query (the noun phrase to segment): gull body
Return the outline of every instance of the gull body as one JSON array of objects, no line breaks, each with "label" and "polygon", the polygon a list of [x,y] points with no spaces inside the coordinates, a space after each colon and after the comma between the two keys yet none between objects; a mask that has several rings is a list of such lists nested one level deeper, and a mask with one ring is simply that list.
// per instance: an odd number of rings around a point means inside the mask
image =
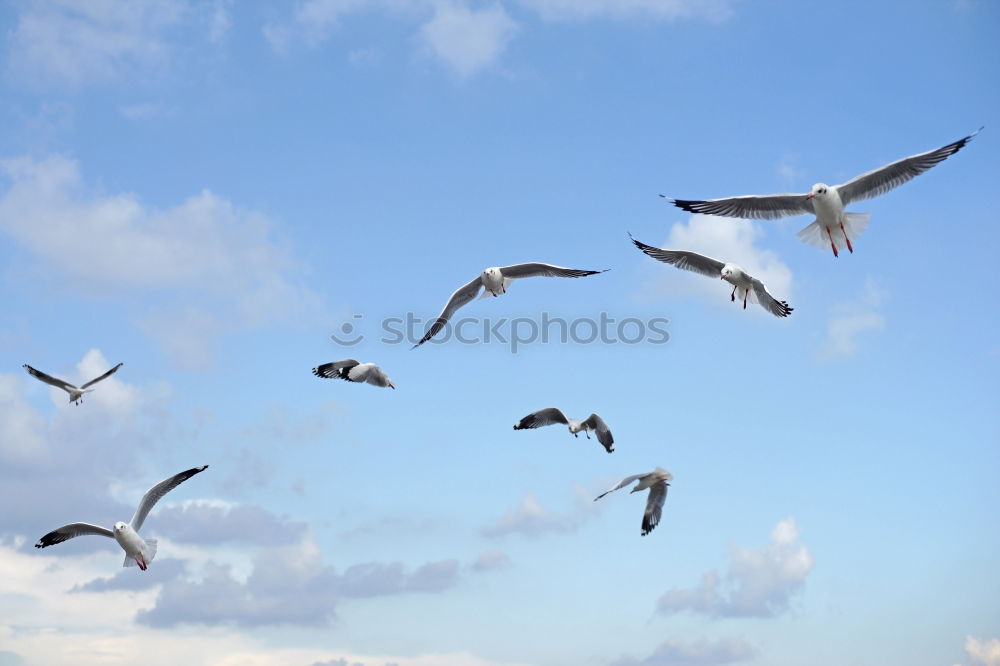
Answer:
[{"label": "gull body", "polygon": [[707,200],[671,200],[673,204],[688,212],[748,219],[773,219],[811,213],[815,215],[815,221],[796,234],[804,242],[824,249],[828,243],[835,257],[844,245],[853,253],[853,242],[867,227],[870,215],[863,213],[846,212],[844,208],[852,203],[881,195],[925,172],[959,151],[980,132],[981,128],[966,137],[936,149],[901,159],[860,175],[840,185],[830,186],[824,183],[815,183],[809,193],[799,194],[748,195]]},{"label": "gull body", "polygon": [[632,242],[640,251],[657,260],[679,268],[710,277],[718,277],[732,285],[731,301],[736,301],[738,291],[745,310],[748,302],[755,302],[772,314],[779,317],[787,317],[794,309],[784,301],[779,301],[772,296],[762,282],[746,273],[741,267],[690,251],[662,249],[645,244],[629,236]]},{"label": "gull body", "polygon": [[662,510],[667,494],[667,490],[673,477],[671,473],[660,467],[656,467],[652,472],[644,474],[638,474],[627,477],[607,491],[597,496],[594,501],[598,500],[608,494],[637,481],[630,494],[644,490],[649,490],[641,528],[641,536],[645,536],[653,530],[660,521]]},{"label": "gull body", "polygon": [[495,297],[503,294],[514,280],[531,277],[582,277],[604,272],[573,269],[535,262],[499,267],[495,266],[487,268],[478,276],[464,286],[458,288],[449,299],[444,308],[422,337],[413,347],[416,348],[429,340],[440,331],[456,311],[476,298],[482,289],[481,299],[491,295]]},{"label": "gull body", "polygon": [[325,378],[340,378],[350,382],[365,383],[381,387],[396,388],[385,372],[378,366],[373,363],[361,363],[353,359],[339,361],[323,364],[312,369],[312,373],[318,377]]},{"label": "gull body", "polygon": [[42,536],[35,545],[36,548],[45,548],[79,536],[88,535],[102,536],[114,539],[125,552],[123,567],[137,566],[144,572],[155,556],[157,549],[157,539],[143,539],[138,533],[149,513],[160,498],[183,482],[206,469],[208,464],[181,472],[156,484],[145,493],[129,522],[117,521],[111,530],[100,526],[82,522],[67,524]]},{"label": "gull body", "polygon": [[538,411],[528,415],[512,427],[516,430],[531,429],[559,423],[567,425],[569,431],[576,438],[581,431],[590,440],[589,432],[593,431],[601,445],[611,454],[614,450],[613,445],[614,439],[606,423],[596,414],[592,414],[586,419],[575,419],[567,417],[558,408],[550,407]]},{"label": "gull body", "polygon": [[69,401],[77,405],[81,403],[85,393],[95,390],[89,387],[103,380],[115,373],[124,363],[119,363],[102,375],[85,383],[79,387],[69,383],[64,380],[54,377],[25,364],[23,366],[30,375],[41,381],[66,391],[69,395]]}]

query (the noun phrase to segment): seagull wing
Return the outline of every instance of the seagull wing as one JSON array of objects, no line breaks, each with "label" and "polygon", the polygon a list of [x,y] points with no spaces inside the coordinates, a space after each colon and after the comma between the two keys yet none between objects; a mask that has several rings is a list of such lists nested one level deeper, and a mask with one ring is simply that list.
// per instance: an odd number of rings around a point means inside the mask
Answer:
[{"label": "seagull wing", "polygon": [[181,483],[206,469],[208,465],[193,468],[177,474],[156,484],[145,493],[130,521],[130,525],[137,531],[141,528],[148,514],[158,500]]},{"label": "seagull wing", "polygon": [[85,389],[90,386],[107,378],[113,374],[121,367],[122,367],[123,363],[119,363],[108,371],[102,375],[83,384],[80,388]]},{"label": "seagull wing", "polygon": [[347,372],[344,371],[359,365],[359,361],[352,359],[333,362],[320,365],[312,369],[312,373],[318,377],[325,378],[339,378],[348,380]]},{"label": "seagull wing", "polygon": [[836,186],[842,202],[845,207],[850,203],[871,198],[885,193],[925,172],[957,152],[979,133],[982,128],[959,140],[934,150],[904,158],[858,176],[843,184]]},{"label": "seagull wing", "polygon": [[707,200],[691,200],[669,199],[675,206],[692,213],[748,219],[773,219],[811,213],[815,213],[812,200],[806,198],[807,194],[784,193],[771,195],[749,195]]},{"label": "seagull wing", "polygon": [[456,290],[452,295],[444,308],[437,318],[428,329],[425,334],[421,339],[414,347],[414,349],[430,339],[440,331],[458,309],[475,299],[482,287],[481,277],[477,276],[472,281]]},{"label": "seagull wing", "polygon": [[596,497],[594,502],[608,494],[624,487],[641,478],[647,474],[637,474],[625,478],[615,486]]},{"label": "seagull wing", "polygon": [[653,530],[660,521],[662,510],[667,494],[668,486],[666,482],[662,481],[650,486],[642,523],[642,530],[641,535],[644,536]]},{"label": "seagull wing", "polygon": [[606,423],[596,414],[591,414],[589,418],[584,421],[584,424],[590,429],[595,431],[599,443],[610,453],[614,451],[613,444],[614,442],[613,437]]},{"label": "seagull wing", "polygon": [[697,253],[688,251],[660,249],[644,244],[630,236],[632,242],[643,252],[649,256],[662,262],[673,265],[679,268],[711,277],[719,278],[725,265],[723,262]]},{"label": "seagull wing", "polygon": [[61,379],[55,378],[28,365],[24,364],[23,366],[30,375],[41,381],[64,390],[69,391],[77,388],[77,387]]},{"label": "seagull wing", "polygon": [[519,421],[519,423],[513,426],[515,430],[522,429],[532,429],[546,426],[558,423],[564,424],[568,424],[568,418],[557,408],[544,408],[526,416]]},{"label": "seagull wing", "polygon": [[84,535],[96,535],[114,538],[114,533],[108,529],[94,524],[82,523],[74,523],[65,525],[54,530],[41,537],[35,545],[36,548],[43,548],[57,544],[72,538]]},{"label": "seagull wing", "polygon": [[779,317],[786,317],[794,310],[784,301],[779,301],[772,296],[767,290],[766,286],[759,280],[755,278],[751,278],[753,288],[753,292],[759,305],[772,314]]},{"label": "seagull wing", "polygon": [[516,279],[540,276],[549,277],[559,277],[574,278],[587,276],[601,273],[607,271],[598,271],[573,269],[542,263],[525,263],[501,267],[500,269],[501,273],[505,278]]}]

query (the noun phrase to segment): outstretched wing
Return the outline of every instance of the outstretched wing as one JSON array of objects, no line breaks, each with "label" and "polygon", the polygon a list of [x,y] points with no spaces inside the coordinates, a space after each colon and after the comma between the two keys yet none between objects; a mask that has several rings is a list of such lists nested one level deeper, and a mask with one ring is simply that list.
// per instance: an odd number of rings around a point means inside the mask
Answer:
[{"label": "outstretched wing", "polygon": [[73,523],[65,525],[54,530],[41,537],[35,545],[36,548],[43,548],[54,545],[79,536],[88,535],[95,535],[114,538],[114,533],[109,529],[99,526],[87,523]]},{"label": "outstretched wing", "polygon": [[665,481],[661,481],[650,487],[643,518],[641,536],[644,536],[653,530],[659,522],[667,494],[668,485]]},{"label": "outstretched wing", "polygon": [[564,424],[568,424],[567,417],[557,408],[544,408],[526,416],[513,426],[514,430],[525,429],[532,429],[546,426],[558,423]]},{"label": "outstretched wing", "polygon": [[810,213],[815,213],[812,200],[806,198],[808,194],[798,194],[786,193],[770,195],[749,195],[708,200],[691,200],[669,199],[675,206],[692,213],[748,219],[773,219]]},{"label": "outstretched wing", "polygon": [[591,415],[584,421],[584,425],[595,432],[599,443],[610,453],[614,451],[613,444],[614,442],[613,437],[606,423],[596,413]]},{"label": "outstretched wing", "polygon": [[925,172],[957,152],[981,131],[982,127],[971,134],[959,140],[934,150],[904,158],[858,176],[843,184],[836,186],[842,202],[845,207],[852,202],[868,199],[885,193]]},{"label": "outstretched wing", "polygon": [[83,384],[80,388],[85,389],[90,386],[107,378],[113,374],[121,367],[122,367],[123,363],[119,363],[108,371],[102,375]]},{"label": "outstretched wing", "polygon": [[757,302],[765,309],[772,314],[779,317],[786,317],[794,310],[784,301],[779,301],[772,296],[767,290],[765,285],[758,279],[752,277],[753,292],[756,297]]},{"label": "outstretched wing", "polygon": [[676,267],[710,277],[719,278],[725,265],[723,262],[697,253],[688,251],[660,249],[643,243],[630,236],[630,240],[644,253],[653,258]]},{"label": "outstretched wing", "polygon": [[481,278],[478,276],[465,285],[456,290],[452,295],[444,308],[437,318],[428,329],[419,342],[414,345],[414,349],[430,339],[440,331],[458,309],[475,299],[482,286]]},{"label": "outstretched wing", "polygon": [[30,375],[41,381],[64,390],[69,391],[77,388],[77,387],[61,379],[55,378],[28,365],[24,364],[23,366]]},{"label": "outstretched wing", "polygon": [[325,378],[339,378],[349,380],[345,371],[358,365],[359,361],[352,359],[341,360],[320,365],[312,369],[312,373],[318,377]]},{"label": "outstretched wing", "polygon": [[644,474],[637,474],[625,478],[615,486],[596,497],[594,502],[608,494],[624,487],[646,475]]},{"label": "outstretched wing", "polygon": [[206,469],[208,465],[193,468],[177,474],[156,484],[146,492],[130,521],[130,525],[137,531],[141,528],[148,514],[158,500],[181,483]]},{"label": "outstretched wing", "polygon": [[574,278],[587,276],[602,273],[607,271],[597,271],[573,269],[542,263],[524,263],[500,268],[501,273],[505,278],[516,279],[540,276],[549,277],[557,277]]}]

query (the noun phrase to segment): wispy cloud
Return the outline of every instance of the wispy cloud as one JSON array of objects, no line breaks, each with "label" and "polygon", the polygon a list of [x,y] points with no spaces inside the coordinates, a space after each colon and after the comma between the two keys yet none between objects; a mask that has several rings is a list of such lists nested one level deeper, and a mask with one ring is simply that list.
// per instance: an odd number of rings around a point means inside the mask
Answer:
[{"label": "wispy cloud", "polygon": [[718,640],[703,640],[688,642],[677,639],[670,639],[661,644],[651,655],[642,659],[627,657],[613,662],[610,666],[719,666],[754,659],[759,653],[756,648],[741,639],[731,638]]},{"label": "wispy cloud", "polygon": [[530,493],[526,494],[518,505],[510,509],[494,523],[482,529],[483,536],[498,537],[516,534],[531,537],[536,537],[547,534],[572,532],[578,529],[584,521],[593,516],[597,509],[584,497],[582,489],[578,489],[573,510],[566,512],[557,512],[543,507],[536,496]]},{"label": "wispy cloud", "polygon": [[228,330],[263,325],[275,321],[311,321],[323,309],[319,295],[300,285],[298,265],[268,219],[205,190],[168,209],[147,206],[135,195],[127,193],[108,195],[91,192],[76,162],[58,154],[42,159],[24,157],[0,161],[0,172],[11,184],[0,195],[0,229],[31,252],[40,263],[39,273],[53,284],[68,285],[79,293],[99,299],[112,294],[143,294],[145,301],[157,304],[135,314],[137,322],[183,363],[196,366],[209,362],[212,335]]},{"label": "wispy cloud", "polygon": [[437,5],[432,19],[422,26],[420,33],[423,42],[433,54],[463,76],[470,76],[495,62],[517,30],[517,25],[500,5],[478,10],[469,8],[459,3],[444,2]]},{"label": "wispy cloud", "polygon": [[806,578],[815,564],[810,550],[799,542],[799,530],[793,519],[789,518],[778,523],[772,531],[770,544],[761,548],[736,548],[732,550],[729,568],[723,581],[717,571],[711,570],[703,574],[700,584],[693,588],[677,588],[669,590],[660,597],[657,606],[660,613],[669,614],[685,611],[725,617],[771,617],[788,610],[792,597],[802,590]]},{"label": "wispy cloud", "polygon": [[633,18],[667,20],[696,19],[700,18],[715,21],[722,21],[731,17],[733,13],[731,0],[517,0],[523,5],[537,12],[543,18],[549,20],[576,20],[600,18],[626,19]]},{"label": "wispy cloud", "polygon": [[970,635],[966,636],[964,648],[967,656],[969,660],[970,666],[1000,666],[1000,638],[981,639]]},{"label": "wispy cloud", "polygon": [[886,323],[885,318],[880,309],[887,297],[887,292],[880,290],[874,281],[869,279],[861,293],[854,301],[836,306],[827,324],[827,334],[817,354],[818,358],[828,360],[852,356],[858,351],[860,344],[860,337],[867,332],[884,330]]}]

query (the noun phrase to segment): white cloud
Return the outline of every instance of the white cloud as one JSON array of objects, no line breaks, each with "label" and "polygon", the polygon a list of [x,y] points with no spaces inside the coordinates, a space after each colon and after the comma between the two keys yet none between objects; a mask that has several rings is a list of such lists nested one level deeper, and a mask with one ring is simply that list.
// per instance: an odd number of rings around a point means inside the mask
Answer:
[{"label": "white cloud", "polygon": [[871,331],[879,331],[885,329],[885,318],[879,311],[887,296],[886,292],[879,290],[875,282],[869,279],[859,297],[853,302],[840,305],[834,308],[834,313],[828,321],[826,337],[822,344],[817,356],[825,360],[847,357],[855,354],[859,347],[859,337],[864,333]]},{"label": "white cloud", "polygon": [[113,80],[130,68],[166,63],[170,52],[164,33],[181,22],[187,3],[177,0],[152,0],[122,3],[115,0],[90,0],[83,2],[68,0],[35,0],[27,4],[10,36],[9,46],[8,73],[18,78],[35,83],[51,82],[75,87],[94,82]]},{"label": "white cloud", "polygon": [[331,30],[342,17],[363,7],[382,4],[381,0],[307,0],[298,4],[289,23],[268,23],[261,30],[273,50],[280,53],[286,52],[290,41],[301,36],[307,46],[314,48],[324,42],[328,37]]},{"label": "white cloud", "polygon": [[996,638],[985,640],[974,637],[970,635],[966,636],[964,648],[971,666],[1000,666],[1000,639]]},{"label": "white cloud", "polygon": [[643,659],[624,658],[614,662],[611,666],[718,666],[753,659],[759,654],[756,648],[743,640],[730,638],[715,641],[703,640],[687,642],[676,639],[670,639],[661,644],[651,655]]},{"label": "white cloud", "polygon": [[511,563],[509,557],[504,551],[497,549],[492,549],[480,553],[472,565],[473,570],[481,572],[499,570],[509,568]]},{"label": "white cloud", "polygon": [[[738,265],[751,275],[762,281],[774,297],[780,300],[791,300],[792,272],[773,251],[757,247],[756,243],[762,234],[758,226],[752,221],[701,215],[692,215],[687,225],[680,223],[674,224],[666,241],[661,247],[694,251],[722,261]],[[718,279],[714,280],[692,273],[683,272],[661,265],[653,285],[655,292],[673,297],[682,296],[693,296],[729,306],[729,297],[732,287]]]},{"label": "white cloud", "polygon": [[575,506],[573,510],[565,513],[555,512],[544,507],[533,494],[527,493],[517,506],[509,510],[494,523],[482,529],[483,536],[498,537],[513,534],[519,534],[530,537],[537,537],[545,534],[573,532],[578,529],[585,520],[593,515],[597,510],[593,503],[586,501],[583,490],[578,488],[576,494]]},{"label": "white cloud", "polygon": [[441,2],[436,4],[434,17],[420,28],[421,39],[433,54],[463,76],[469,76],[495,62],[517,30],[517,25],[499,5],[477,10],[455,2]]},{"label": "white cloud", "polygon": [[806,546],[799,543],[799,530],[793,519],[789,518],[778,523],[772,531],[770,544],[762,548],[734,548],[731,553],[731,561],[724,583],[714,569],[705,573],[699,587],[667,590],[658,601],[658,611],[666,614],[687,611],[727,617],[770,617],[789,610],[791,598],[803,588],[807,576],[814,566],[812,554]]},{"label": "white cloud", "polygon": [[616,19],[637,18],[651,18],[665,20],[692,19],[702,18],[714,21],[721,21],[730,17],[732,13],[731,0],[519,0],[521,4],[539,13],[546,20],[575,20],[601,18],[607,17]]},{"label": "white cloud", "polygon": [[[98,580],[111,574],[121,575],[120,559],[116,557],[116,566],[109,570],[107,552],[81,556],[44,557],[35,552],[25,553],[12,543],[0,541],[0,595],[10,603],[0,604],[0,643],[4,651],[18,655],[28,664],[141,664],[145,666],[175,666],[179,664],[201,664],[205,666],[284,666],[328,661],[332,656],[375,666],[392,663],[402,666],[518,666],[488,660],[463,652],[401,656],[386,654],[361,654],[351,650],[331,648],[329,631],[310,637],[303,633],[294,647],[276,647],[255,633],[189,625],[177,629],[148,627],[133,621],[136,611],[153,607],[163,585],[138,588],[108,585],[106,591],[68,593],[82,582]],[[124,571],[136,577],[144,575],[133,568]],[[146,574],[153,574],[157,559]]]},{"label": "white cloud", "polygon": [[195,366],[206,362],[213,332],[266,324],[274,320],[290,321],[315,320],[322,309],[319,296],[295,283],[298,269],[291,254],[275,236],[265,216],[242,209],[207,189],[168,209],[148,207],[131,193],[108,195],[90,193],[76,162],[59,155],[42,159],[18,158],[0,161],[0,173],[11,184],[0,196],[0,229],[33,253],[43,266],[42,274],[55,284],[65,285],[93,298],[105,298],[109,293],[141,295],[147,311],[137,317],[140,324],[181,361]]}]

